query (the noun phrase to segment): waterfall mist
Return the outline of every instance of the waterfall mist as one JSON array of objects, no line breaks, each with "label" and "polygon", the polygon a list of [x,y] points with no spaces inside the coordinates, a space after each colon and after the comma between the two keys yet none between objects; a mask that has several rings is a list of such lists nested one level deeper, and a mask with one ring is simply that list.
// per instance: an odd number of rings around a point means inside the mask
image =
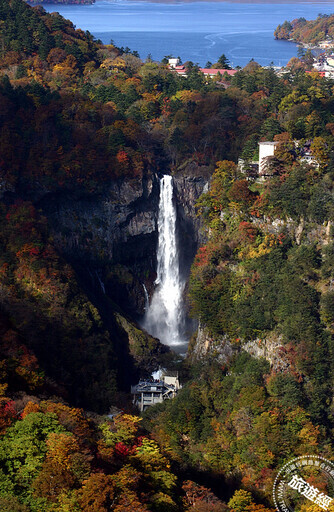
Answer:
[{"label": "waterfall mist", "polygon": [[160,181],[160,191],[158,225],[157,277],[155,283],[156,287],[150,304],[146,312],[143,323],[143,327],[151,334],[160,339],[161,342],[172,347],[177,350],[177,346],[180,351],[186,347],[186,341],[183,335],[183,318],[182,295],[184,284],[180,278],[179,263],[179,255],[177,246],[176,231],[176,210],[173,199],[173,181],[171,176],[165,175]]}]

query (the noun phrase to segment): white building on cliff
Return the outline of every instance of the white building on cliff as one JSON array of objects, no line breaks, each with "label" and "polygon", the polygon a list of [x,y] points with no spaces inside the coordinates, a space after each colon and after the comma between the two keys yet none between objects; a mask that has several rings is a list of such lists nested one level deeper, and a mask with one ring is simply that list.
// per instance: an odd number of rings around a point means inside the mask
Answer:
[{"label": "white building on cliff", "polygon": [[274,156],[275,150],[277,146],[280,143],[272,141],[267,141],[265,142],[259,142],[259,176],[263,176],[265,174],[264,169],[265,171],[265,159],[270,156]]}]

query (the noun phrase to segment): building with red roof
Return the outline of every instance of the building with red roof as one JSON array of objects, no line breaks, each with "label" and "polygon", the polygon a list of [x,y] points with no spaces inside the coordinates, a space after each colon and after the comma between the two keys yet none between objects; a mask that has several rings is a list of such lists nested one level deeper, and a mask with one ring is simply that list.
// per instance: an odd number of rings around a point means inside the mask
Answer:
[{"label": "building with red roof", "polygon": [[[212,78],[220,75],[224,76],[225,72],[228,76],[233,76],[237,71],[238,70],[229,69],[207,68],[199,68],[199,72],[200,70],[204,75],[205,76]],[[168,65],[169,69],[174,71],[181,76],[187,76],[187,74],[186,69],[184,65],[180,65],[179,60],[180,59],[169,59],[169,63]]]}]

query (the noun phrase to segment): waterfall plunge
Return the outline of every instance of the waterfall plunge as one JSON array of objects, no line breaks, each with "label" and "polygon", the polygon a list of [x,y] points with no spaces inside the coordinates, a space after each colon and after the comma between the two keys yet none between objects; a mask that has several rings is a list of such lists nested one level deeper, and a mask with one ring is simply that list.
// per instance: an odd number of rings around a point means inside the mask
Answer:
[{"label": "waterfall plunge", "polygon": [[156,287],[151,302],[144,318],[144,326],[146,330],[154,336],[160,339],[162,343],[174,347],[183,345],[187,342],[181,338],[181,327],[183,318],[182,301],[182,294],[184,285],[180,278],[178,252],[176,240],[176,209],[173,202],[173,181],[171,176],[165,175],[160,182],[160,192],[158,226],[157,278],[155,283]]}]

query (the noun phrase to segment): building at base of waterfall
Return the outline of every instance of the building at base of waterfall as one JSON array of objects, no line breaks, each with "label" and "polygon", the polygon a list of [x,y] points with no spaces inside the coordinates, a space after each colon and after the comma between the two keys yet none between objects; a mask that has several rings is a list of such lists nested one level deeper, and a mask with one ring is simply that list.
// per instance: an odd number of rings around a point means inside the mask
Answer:
[{"label": "building at base of waterfall", "polygon": [[131,386],[131,392],[133,396],[133,403],[138,407],[141,412],[153,405],[160,403],[168,399],[174,398],[181,387],[177,372],[169,372],[165,374],[159,379],[140,380],[138,384],[134,386]]}]

